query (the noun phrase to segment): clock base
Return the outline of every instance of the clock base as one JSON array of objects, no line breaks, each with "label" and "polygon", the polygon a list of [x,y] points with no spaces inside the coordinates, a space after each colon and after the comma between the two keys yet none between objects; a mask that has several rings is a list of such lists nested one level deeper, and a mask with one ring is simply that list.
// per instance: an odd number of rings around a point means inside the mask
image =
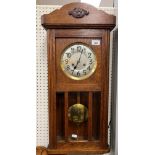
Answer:
[{"label": "clock base", "polygon": [[57,148],[52,148],[49,146],[47,150],[48,150],[48,154],[102,154],[109,153],[110,151],[110,147],[108,146],[104,146],[97,142],[92,142],[84,143],[82,142],[78,143],[74,142],[70,142],[68,143],[59,143],[57,144]]},{"label": "clock base", "polygon": [[67,148],[69,149],[48,149],[48,155],[52,154],[56,155],[57,154],[65,155],[63,154],[75,154],[73,153],[80,154],[102,154],[109,153],[110,152],[110,148],[102,149],[104,148],[100,148],[92,149],[94,148],[90,149],[92,148],[87,148],[75,149],[75,150],[71,148]]},{"label": "clock base", "polygon": [[[48,149],[45,147],[41,146],[37,146],[36,149],[36,155],[49,155]],[[53,154],[56,155],[61,155],[59,154]],[[63,155],[67,155],[65,154],[60,154]]]}]

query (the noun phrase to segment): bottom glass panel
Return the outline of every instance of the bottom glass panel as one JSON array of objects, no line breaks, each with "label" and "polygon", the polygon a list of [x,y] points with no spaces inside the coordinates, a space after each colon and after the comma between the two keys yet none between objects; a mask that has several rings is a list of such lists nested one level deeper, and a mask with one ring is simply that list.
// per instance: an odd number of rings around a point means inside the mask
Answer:
[{"label": "bottom glass panel", "polygon": [[[88,104],[89,106],[89,92],[68,92],[67,99],[65,99],[65,93],[63,92],[61,93],[57,93],[56,96],[56,125],[57,137],[57,141],[62,141],[66,140],[66,134],[67,136],[69,141],[88,141],[88,134],[92,127],[92,132],[90,136],[89,134],[89,139],[94,140],[99,140],[100,138],[100,118],[101,98],[101,92],[93,92],[92,95],[92,112],[89,113]],[[67,110],[66,115],[67,120],[65,121],[65,109]],[[88,127],[88,122],[92,120],[91,125],[89,123],[89,130]],[[66,105],[68,105],[68,110],[65,106],[65,101],[67,102]],[[64,122],[68,122],[68,126],[67,127]],[[88,116],[88,114],[92,114],[92,116]]]}]

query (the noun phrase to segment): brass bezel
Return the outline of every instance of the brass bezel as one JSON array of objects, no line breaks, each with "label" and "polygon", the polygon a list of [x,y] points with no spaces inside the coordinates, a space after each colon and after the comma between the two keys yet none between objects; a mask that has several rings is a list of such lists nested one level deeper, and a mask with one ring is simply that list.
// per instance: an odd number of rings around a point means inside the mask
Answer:
[{"label": "brass bezel", "polygon": [[88,44],[83,43],[79,42],[75,42],[77,43],[73,43],[69,45],[65,48],[61,54],[61,61],[62,59],[62,57],[67,49],[74,45],[83,45],[90,49],[91,51],[94,55],[95,60],[95,64],[92,69],[91,72],[88,72],[90,73],[82,77],[76,77],[67,73],[64,68],[64,64],[63,66],[62,61],[61,62],[60,60],[60,65],[62,70],[65,75],[71,79],[76,80],[83,80],[89,78],[92,74],[93,76],[93,74],[95,71],[97,67],[97,60],[95,52],[91,49],[93,48],[90,48]]}]

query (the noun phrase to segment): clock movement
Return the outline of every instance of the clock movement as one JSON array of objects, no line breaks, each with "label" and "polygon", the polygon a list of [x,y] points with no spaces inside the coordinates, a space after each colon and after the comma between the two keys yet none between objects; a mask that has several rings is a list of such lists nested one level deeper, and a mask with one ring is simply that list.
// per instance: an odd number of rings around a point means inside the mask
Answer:
[{"label": "clock movement", "polygon": [[49,144],[47,150],[48,154],[67,154],[76,153],[101,154],[109,152],[110,148],[108,144],[108,108],[109,86],[109,58],[110,36],[110,32],[115,26],[116,17],[99,10],[92,6],[84,3],[72,3],[64,6],[58,10],[53,11],[49,14],[46,14],[41,17],[42,21],[42,25],[47,31],[48,68],[48,83],[49,133]]}]

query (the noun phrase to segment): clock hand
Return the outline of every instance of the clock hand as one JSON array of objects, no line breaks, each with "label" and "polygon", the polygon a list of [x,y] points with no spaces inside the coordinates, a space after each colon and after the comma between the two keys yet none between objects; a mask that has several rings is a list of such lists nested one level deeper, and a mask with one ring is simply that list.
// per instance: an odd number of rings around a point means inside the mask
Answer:
[{"label": "clock hand", "polygon": [[80,62],[82,53],[83,53],[83,48],[80,55],[80,56],[75,67],[74,66],[74,70],[75,70]]}]

